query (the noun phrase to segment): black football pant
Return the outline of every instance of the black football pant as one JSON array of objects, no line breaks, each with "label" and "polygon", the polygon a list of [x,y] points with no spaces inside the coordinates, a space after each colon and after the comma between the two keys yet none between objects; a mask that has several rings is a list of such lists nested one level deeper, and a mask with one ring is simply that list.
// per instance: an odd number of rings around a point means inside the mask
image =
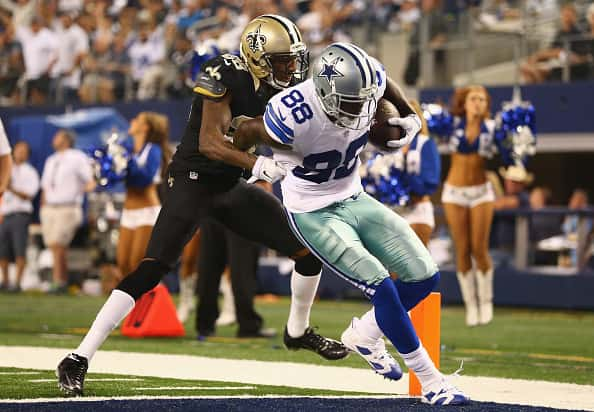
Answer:
[{"label": "black football pant", "polygon": [[235,309],[239,327],[238,334],[246,334],[255,333],[262,328],[262,319],[255,310],[253,304],[257,286],[257,274],[260,246],[256,243],[248,240],[227,229],[214,219],[206,219],[201,225],[201,239],[199,264],[198,293],[198,306],[196,320],[196,329],[200,335],[207,335],[214,331],[216,319],[219,315],[217,300],[221,277],[226,265],[229,265],[232,288],[235,301]]},{"label": "black football pant", "polygon": [[275,250],[281,254],[295,259],[297,271],[304,275],[317,275],[321,270],[321,263],[310,254],[290,230],[280,201],[273,195],[255,185],[251,185],[242,181],[222,187],[218,185],[201,183],[199,175],[197,180],[190,179],[190,173],[171,173],[161,211],[152,232],[145,256],[137,268],[121,281],[117,288],[129,294],[135,299],[155,287],[166,273],[175,265],[180,256],[185,245],[204,221],[208,218],[212,218],[236,234]]}]

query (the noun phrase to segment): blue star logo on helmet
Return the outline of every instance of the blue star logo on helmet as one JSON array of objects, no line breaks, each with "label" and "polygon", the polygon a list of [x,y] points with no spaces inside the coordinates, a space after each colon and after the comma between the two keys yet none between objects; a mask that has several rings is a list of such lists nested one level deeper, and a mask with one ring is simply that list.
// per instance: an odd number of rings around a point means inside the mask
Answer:
[{"label": "blue star logo on helmet", "polygon": [[251,51],[255,53],[257,51],[262,51],[264,50],[263,46],[266,44],[267,40],[266,36],[261,33],[261,25],[259,25],[256,31],[248,33],[246,36],[246,41]]},{"label": "blue star logo on helmet", "polygon": [[339,57],[337,57],[333,60],[329,62],[322,56],[322,70],[318,73],[318,77],[325,77],[329,84],[333,83],[334,78],[339,77],[343,77],[345,76],[336,69],[336,64],[338,63]]}]

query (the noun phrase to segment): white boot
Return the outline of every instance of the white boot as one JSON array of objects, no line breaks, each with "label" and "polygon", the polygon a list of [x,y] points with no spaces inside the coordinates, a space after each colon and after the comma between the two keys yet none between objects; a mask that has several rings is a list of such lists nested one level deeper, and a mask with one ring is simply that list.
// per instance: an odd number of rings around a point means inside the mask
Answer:
[{"label": "white boot", "polygon": [[463,300],[465,304],[466,314],[466,322],[467,326],[477,326],[479,323],[479,311],[475,278],[472,270],[465,273],[461,272],[457,272],[457,277]]},{"label": "white boot", "polygon": [[177,309],[177,315],[180,322],[184,323],[188,318],[190,314],[195,308],[196,304],[195,295],[195,291],[197,279],[197,273],[192,273],[191,275],[185,278],[180,278],[179,282],[180,286],[180,293],[179,291],[180,300],[179,305]]},{"label": "white boot", "polygon": [[493,270],[492,268],[484,272],[477,270],[475,274],[477,285],[479,308],[479,324],[484,325],[490,323],[493,318]]},{"label": "white boot", "polygon": [[235,310],[234,297],[229,276],[223,275],[221,278],[220,286],[219,290],[223,296],[223,300],[222,309],[219,316],[216,321],[216,326],[225,326],[234,324],[236,321],[236,315]]}]

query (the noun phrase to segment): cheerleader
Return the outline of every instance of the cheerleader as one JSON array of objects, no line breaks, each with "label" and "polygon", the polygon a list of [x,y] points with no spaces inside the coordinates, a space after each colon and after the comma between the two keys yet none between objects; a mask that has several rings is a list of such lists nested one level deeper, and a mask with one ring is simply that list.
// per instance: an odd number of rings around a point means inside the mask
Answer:
[{"label": "cheerleader", "polygon": [[152,230],[160,211],[160,202],[156,186],[162,181],[163,175],[170,158],[170,151],[168,145],[168,121],[165,116],[152,112],[140,112],[131,122],[128,132],[131,137],[133,148],[128,164],[126,179],[126,195],[120,223],[120,231],[116,259],[120,275],[131,273],[144,256]]},{"label": "cheerleader", "polygon": [[410,101],[422,122],[421,132],[412,140],[410,144],[399,149],[395,154],[395,166],[404,172],[404,179],[409,190],[409,204],[399,212],[408,222],[426,247],[435,225],[433,205],[430,197],[437,189],[440,182],[441,163],[436,144],[428,135],[427,125],[418,101]]},{"label": "cheerleader", "polygon": [[[489,118],[490,108],[490,97],[484,86],[471,86],[456,90],[451,111],[455,118],[454,129],[449,141],[449,146],[451,153],[451,165],[443,187],[442,200],[446,218],[454,244],[456,261],[457,275],[466,310],[466,325],[471,326],[490,323],[493,316],[493,266],[488,250],[495,196],[492,186],[488,180],[485,168],[486,159],[491,158],[499,149],[494,137],[495,121]],[[472,268],[472,258],[474,258],[476,270]]]}]

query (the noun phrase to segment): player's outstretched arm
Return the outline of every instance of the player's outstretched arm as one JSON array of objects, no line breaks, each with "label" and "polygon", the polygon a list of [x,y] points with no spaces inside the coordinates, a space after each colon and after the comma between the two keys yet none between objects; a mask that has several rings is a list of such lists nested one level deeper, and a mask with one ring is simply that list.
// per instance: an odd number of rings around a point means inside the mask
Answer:
[{"label": "player's outstretched arm", "polygon": [[224,134],[229,128],[231,121],[231,111],[230,107],[231,99],[231,93],[227,93],[222,99],[216,100],[204,99],[203,103],[202,118],[202,123],[200,131],[199,149],[202,154],[211,159],[250,170],[256,162],[256,156],[240,150],[225,139]]},{"label": "player's outstretched arm", "polygon": [[233,145],[241,150],[246,150],[258,144],[263,144],[276,149],[285,150],[291,150],[290,146],[282,144],[271,138],[268,134],[264,125],[262,116],[242,122],[234,133]]}]

